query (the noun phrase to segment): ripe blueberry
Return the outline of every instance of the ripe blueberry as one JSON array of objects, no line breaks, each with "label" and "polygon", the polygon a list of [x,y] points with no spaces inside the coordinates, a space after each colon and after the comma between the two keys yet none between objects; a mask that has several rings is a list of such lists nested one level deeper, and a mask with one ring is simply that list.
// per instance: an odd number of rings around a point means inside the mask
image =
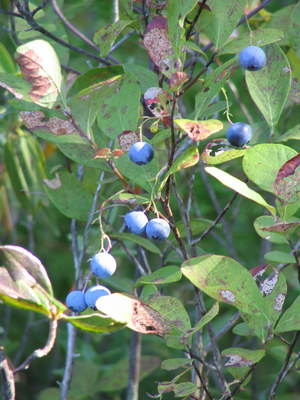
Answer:
[{"label": "ripe blueberry", "polygon": [[241,66],[245,69],[251,71],[256,71],[262,69],[266,62],[266,57],[265,53],[260,47],[256,46],[248,46],[242,50],[239,56],[239,61]]},{"label": "ripe blueberry", "polygon": [[91,287],[86,291],[85,296],[85,301],[88,306],[94,310],[96,310],[95,304],[98,299],[99,298],[103,296],[110,295],[111,293],[108,288],[105,287],[100,285],[96,285]]},{"label": "ripe blueberry", "polygon": [[230,127],[227,132],[227,140],[234,146],[241,147],[245,144],[249,142],[252,136],[252,131],[251,126],[247,124],[242,122],[238,122],[230,126]]},{"label": "ripe blueberry", "polygon": [[90,262],[90,266],[92,271],[97,277],[101,278],[105,278],[110,276],[114,274],[115,271],[117,266],[115,258],[110,254],[106,252],[100,252],[95,255],[92,258]]},{"label": "ripe blueberry", "polygon": [[129,152],[129,157],[131,161],[139,165],[145,165],[149,163],[150,163],[154,156],[154,151],[152,147],[149,143],[145,142],[136,142],[130,147]]},{"label": "ripe blueberry", "polygon": [[85,301],[85,294],[82,292],[78,290],[74,290],[69,293],[66,299],[66,303],[69,309],[74,312],[80,312],[84,311],[87,307],[87,305]]},{"label": "ripe blueberry", "polygon": [[149,239],[151,239],[161,241],[166,239],[169,235],[170,231],[170,227],[168,223],[168,222],[161,218],[154,218],[147,223],[146,228],[146,234]]},{"label": "ripe blueberry", "polygon": [[130,232],[137,235],[142,235],[145,230],[146,224],[148,223],[148,219],[144,212],[140,211],[130,211],[132,212],[128,212],[125,216],[124,221],[126,227],[129,231]]}]

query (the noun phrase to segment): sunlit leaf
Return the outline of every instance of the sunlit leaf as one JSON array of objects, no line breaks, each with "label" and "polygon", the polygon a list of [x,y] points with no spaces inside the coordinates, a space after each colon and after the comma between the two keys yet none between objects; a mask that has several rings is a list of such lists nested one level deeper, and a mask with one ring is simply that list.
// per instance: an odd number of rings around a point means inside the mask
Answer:
[{"label": "sunlit leaf", "polygon": [[175,119],[174,123],[175,122],[192,140],[197,141],[204,140],[213,134],[223,129],[223,123],[218,120],[211,120],[197,121],[182,119]]},{"label": "sunlit leaf", "polygon": [[236,158],[241,157],[246,153],[247,149],[237,149],[232,147],[227,140],[223,139],[214,139],[208,143],[201,154],[201,158],[203,162],[207,164],[214,165],[229,161]]},{"label": "sunlit leaf", "polygon": [[271,129],[276,125],[283,109],[291,86],[291,69],[287,58],[283,52],[277,44],[273,44],[265,47],[264,50],[266,54],[266,65],[260,70],[254,73],[250,71],[246,71],[246,81],[249,92],[254,102],[264,116]]},{"label": "sunlit leaf", "polygon": [[166,266],[148,275],[143,276],[138,279],[135,285],[135,287],[137,287],[141,285],[147,285],[151,284],[156,285],[166,284],[176,282],[180,280],[182,276],[182,274],[179,268],[175,266]]},{"label": "sunlit leaf", "polygon": [[259,193],[249,188],[245,183],[234,177],[226,172],[214,167],[205,167],[205,171],[220,181],[221,183],[245,197],[263,206],[269,210],[271,214],[276,215],[276,211],[274,207],[268,204]]}]

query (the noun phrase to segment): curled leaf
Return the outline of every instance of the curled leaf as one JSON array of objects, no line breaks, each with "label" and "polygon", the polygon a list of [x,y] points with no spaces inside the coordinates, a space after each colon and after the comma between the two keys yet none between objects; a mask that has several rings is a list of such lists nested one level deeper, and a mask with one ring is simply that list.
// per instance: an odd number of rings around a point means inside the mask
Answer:
[{"label": "curled leaf", "polygon": [[33,102],[42,105],[52,108],[59,98],[59,96],[63,104],[65,103],[62,97],[62,78],[59,61],[53,47],[47,42],[43,40],[35,40],[18,47],[16,53],[16,61],[20,67],[24,79],[31,84],[31,89],[28,94]]},{"label": "curled leaf", "polygon": [[214,165],[222,163],[243,156],[247,150],[246,148],[240,149],[233,149],[229,143],[226,139],[218,138],[219,139],[214,139],[207,144],[202,153],[201,156],[202,161],[207,164],[214,164]]},{"label": "curled leaf", "polygon": [[300,190],[300,169],[298,170],[300,163],[300,154],[299,154],[289,160],[280,168],[276,177],[275,184],[274,183],[275,194],[281,198],[284,204],[292,203],[298,200],[298,194]]},{"label": "curled leaf", "polygon": [[117,149],[113,151],[110,150],[112,149],[106,148],[100,148],[102,149],[97,149],[93,157],[93,159],[97,159],[101,158],[108,159],[114,157],[116,158],[122,155],[123,153],[124,152],[120,149]]}]

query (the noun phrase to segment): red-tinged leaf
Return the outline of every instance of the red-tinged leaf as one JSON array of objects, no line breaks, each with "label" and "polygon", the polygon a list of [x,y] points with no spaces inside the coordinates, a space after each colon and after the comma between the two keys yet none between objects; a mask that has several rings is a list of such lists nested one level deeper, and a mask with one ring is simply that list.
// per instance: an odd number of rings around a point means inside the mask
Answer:
[{"label": "red-tinged leaf", "polygon": [[113,150],[111,154],[112,156],[113,157],[117,158],[122,155],[124,154],[122,150],[123,149],[117,149]]},{"label": "red-tinged leaf", "polygon": [[154,63],[160,70],[160,71],[170,79],[172,78],[172,73],[180,69],[181,65],[180,61],[175,58],[174,53],[169,37],[168,31],[168,27],[167,18],[159,16],[151,20],[147,27],[143,42],[144,46],[150,57]]},{"label": "red-tinged leaf", "polygon": [[229,161],[236,158],[241,157],[246,153],[247,149],[243,148],[244,149],[234,149],[229,143],[226,139],[218,138],[219,139],[214,139],[208,143],[201,154],[201,158],[204,163],[214,165]]},{"label": "red-tinged leaf", "polygon": [[300,190],[300,169],[298,169],[300,162],[300,154],[299,154],[287,161],[279,170],[274,184],[275,194],[280,197],[283,203],[286,204],[292,203],[298,200],[298,194]]},{"label": "red-tinged leaf", "polygon": [[260,265],[253,268],[249,270],[249,271],[255,280],[258,277],[263,275],[265,271],[268,266],[268,264],[263,264],[265,265]]},{"label": "red-tinged leaf", "polygon": [[76,131],[73,125],[68,121],[57,117],[53,117],[47,118],[43,111],[39,110],[40,111],[21,111],[20,114],[22,120],[27,129],[33,131],[41,129],[44,129],[57,136],[68,135]]},{"label": "red-tinged leaf", "polygon": [[118,135],[118,140],[120,147],[123,152],[128,152],[130,148],[135,142],[139,141],[140,136],[138,135],[140,134],[134,131],[127,130]]},{"label": "red-tinged leaf", "polygon": [[189,76],[187,73],[183,72],[177,71],[172,76],[169,83],[169,90],[172,91],[176,91],[181,88],[184,83],[189,80]]},{"label": "red-tinged leaf", "polygon": [[110,158],[111,154],[111,149],[107,148],[100,148],[102,149],[97,149],[97,150],[93,156],[93,159],[103,158],[106,159]]},{"label": "red-tinged leaf", "polygon": [[194,141],[204,140],[213,134],[219,131],[223,128],[223,123],[220,121],[212,119],[213,120],[197,121],[182,119],[176,119],[174,122]]},{"label": "red-tinged leaf", "polygon": [[172,96],[167,92],[163,89],[158,87],[152,87],[147,90],[144,95],[144,100],[147,107],[152,114],[156,117],[160,119],[164,122],[169,125],[170,124],[170,120],[168,116],[171,114],[171,109],[170,104],[172,100]]}]

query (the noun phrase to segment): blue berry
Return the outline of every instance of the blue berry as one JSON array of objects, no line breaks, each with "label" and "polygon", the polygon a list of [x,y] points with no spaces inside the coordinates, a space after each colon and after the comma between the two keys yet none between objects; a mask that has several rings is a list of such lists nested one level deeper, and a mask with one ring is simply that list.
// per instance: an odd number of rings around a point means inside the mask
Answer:
[{"label": "blue berry", "polygon": [[66,303],[69,309],[74,312],[80,312],[84,311],[87,307],[87,305],[85,301],[85,294],[82,292],[78,290],[74,290],[69,293],[66,299]]},{"label": "blue berry", "polygon": [[136,142],[130,147],[129,152],[129,156],[130,160],[136,164],[141,165],[145,165],[149,163],[150,163],[154,156],[154,151],[152,147],[149,143],[145,142]]},{"label": "blue berry", "polygon": [[106,252],[100,252],[93,256],[93,257],[90,262],[90,266],[92,271],[97,277],[101,278],[105,278],[110,276],[114,274],[115,271],[117,266],[115,258],[110,254]]},{"label": "blue berry", "polygon": [[227,139],[233,146],[242,147],[242,146],[250,141],[252,136],[252,131],[251,126],[247,124],[242,122],[238,122],[230,126],[230,127],[227,132]]},{"label": "blue berry", "polygon": [[96,310],[95,304],[98,299],[99,298],[103,296],[110,295],[111,293],[108,288],[105,287],[100,285],[96,285],[91,287],[86,291],[85,296],[85,301],[88,306],[93,309]]},{"label": "blue berry", "polygon": [[148,219],[144,212],[140,211],[131,211],[125,215],[124,222],[126,227],[129,231],[130,232],[137,235],[142,235],[145,230],[146,224],[148,223]]},{"label": "blue berry", "polygon": [[242,50],[239,56],[239,61],[241,66],[245,69],[251,71],[255,71],[259,70],[263,68],[266,62],[266,57],[265,53],[260,47],[256,46],[248,46]]},{"label": "blue berry", "polygon": [[146,234],[149,239],[151,239],[159,241],[165,240],[169,235],[170,231],[170,227],[168,223],[168,222],[161,218],[155,218],[151,220],[150,220],[146,226]]}]

